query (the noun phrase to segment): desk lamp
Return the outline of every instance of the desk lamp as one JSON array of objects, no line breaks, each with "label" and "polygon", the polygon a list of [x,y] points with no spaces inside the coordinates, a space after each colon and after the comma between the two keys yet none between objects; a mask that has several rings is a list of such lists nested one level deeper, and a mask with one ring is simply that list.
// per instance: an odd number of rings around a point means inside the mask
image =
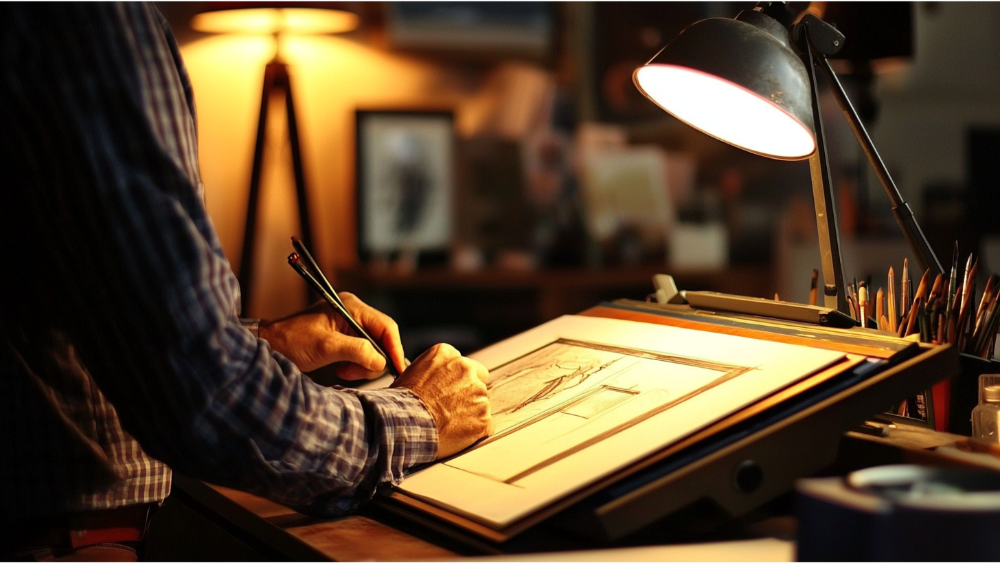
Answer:
[{"label": "desk lamp", "polygon": [[892,203],[894,216],[923,270],[930,267],[932,276],[944,271],[906,203],[902,197],[827,59],[842,48],[845,38],[837,29],[809,12],[795,24],[784,2],[760,2],[754,9],[741,12],[735,19],[709,18],[690,25],[643,66],[634,71],[633,80],[639,90],[662,109],[691,126],[715,138],[756,154],[780,160],[809,160],[822,263],[825,306],[848,314],[836,213],[820,108],[815,66],[823,70],[839,104],[865,154]]},{"label": "desk lamp", "polygon": [[243,242],[238,278],[241,288],[243,310],[246,311],[250,301],[256,226],[262,163],[264,154],[268,106],[272,95],[283,93],[284,97],[302,239],[307,247],[314,248],[308,210],[307,198],[297,122],[288,67],[281,57],[282,39],[290,35],[305,35],[343,33],[356,29],[359,24],[358,16],[334,3],[305,3],[300,6],[292,3],[217,2],[209,4],[207,9],[193,18],[191,24],[192,28],[202,32],[272,35],[275,41],[275,55],[265,68],[255,145]]}]

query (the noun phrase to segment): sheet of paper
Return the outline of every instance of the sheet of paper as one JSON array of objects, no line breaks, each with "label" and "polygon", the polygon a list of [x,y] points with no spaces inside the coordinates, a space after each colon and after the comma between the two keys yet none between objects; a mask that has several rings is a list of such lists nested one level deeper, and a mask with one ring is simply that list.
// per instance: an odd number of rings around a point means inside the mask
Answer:
[{"label": "sheet of paper", "polygon": [[472,355],[491,369],[490,395],[496,428],[495,435],[454,457],[409,476],[400,487],[406,493],[500,529],[586,485],[656,451],[717,420],[845,357],[842,353],[726,335],[612,319],[564,316]]},{"label": "sheet of paper", "polygon": [[[620,549],[596,549],[592,551],[567,551],[559,553],[536,553],[517,555],[496,555],[468,558],[483,563],[604,563],[608,561],[628,561],[632,563],[659,563],[666,561],[673,563],[795,563],[795,542],[770,538],[765,539],[646,547],[635,547]],[[450,563],[455,559],[420,559],[421,563]]]}]

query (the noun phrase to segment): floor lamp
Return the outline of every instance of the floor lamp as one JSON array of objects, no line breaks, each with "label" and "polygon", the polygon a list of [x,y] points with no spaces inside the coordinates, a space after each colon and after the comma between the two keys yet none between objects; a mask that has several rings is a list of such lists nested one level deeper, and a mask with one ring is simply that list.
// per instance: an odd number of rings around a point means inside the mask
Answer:
[{"label": "floor lamp", "polygon": [[311,4],[324,7],[290,7],[287,3],[273,8],[259,3],[222,2],[210,4],[208,10],[197,15],[192,21],[192,27],[198,31],[268,35],[273,35],[276,47],[274,57],[265,66],[249,191],[238,279],[241,289],[243,311],[247,311],[252,291],[254,255],[262,168],[265,146],[268,110],[272,96],[282,94],[284,98],[295,185],[298,215],[302,239],[308,248],[314,248],[296,113],[288,66],[281,58],[281,41],[288,35],[300,35],[342,33],[356,29],[359,23],[357,15],[331,3]]},{"label": "floor lamp", "polygon": [[899,192],[827,59],[844,45],[845,37],[833,27],[810,13],[794,24],[784,2],[760,2],[754,9],[741,12],[735,19],[711,18],[693,23],[632,75],[637,88],[662,109],[702,132],[755,154],[783,160],[809,160],[821,253],[825,306],[848,314],[838,228],[824,132],[820,112],[815,67],[819,66],[827,76],[839,104],[892,203],[894,216],[922,267],[936,274],[944,271],[906,203]]}]

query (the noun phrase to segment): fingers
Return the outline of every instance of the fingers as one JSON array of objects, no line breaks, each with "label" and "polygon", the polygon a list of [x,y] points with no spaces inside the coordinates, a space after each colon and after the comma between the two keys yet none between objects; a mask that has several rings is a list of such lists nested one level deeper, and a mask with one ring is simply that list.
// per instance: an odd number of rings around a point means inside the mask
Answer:
[{"label": "fingers", "polygon": [[397,323],[390,317],[366,304],[350,292],[340,292],[340,296],[345,306],[359,324],[368,332],[370,336],[378,342],[396,367],[402,370],[406,368],[404,353]]},{"label": "fingers", "polygon": [[338,378],[349,381],[372,380],[382,375],[385,370],[371,371],[367,370],[355,364],[347,363],[342,363],[336,365],[335,372]]},{"label": "fingers", "polygon": [[366,339],[337,333],[331,333],[325,344],[328,348],[324,351],[326,357],[335,358],[339,361],[353,363],[363,370],[370,372],[380,372],[385,369],[385,360]]},{"label": "fingers", "polygon": [[484,385],[488,385],[490,378],[489,372],[482,363],[470,358],[464,358],[470,365],[476,375]]}]

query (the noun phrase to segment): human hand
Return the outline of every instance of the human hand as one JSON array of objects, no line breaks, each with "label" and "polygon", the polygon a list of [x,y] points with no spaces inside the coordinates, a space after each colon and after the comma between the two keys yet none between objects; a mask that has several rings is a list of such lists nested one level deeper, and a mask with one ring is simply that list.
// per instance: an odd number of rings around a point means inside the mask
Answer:
[{"label": "human hand", "polygon": [[477,440],[493,433],[490,404],[487,394],[488,371],[480,362],[462,356],[451,345],[437,344],[418,357],[392,386],[408,388],[421,399],[434,419],[439,434],[438,459],[449,456],[469,446]]},{"label": "human hand", "polygon": [[[385,360],[365,338],[356,335],[348,322],[325,301],[321,301],[299,312],[275,321],[260,321],[259,336],[269,342],[273,349],[290,359],[305,373],[333,363],[340,363],[335,370],[339,378],[347,380],[370,379],[378,376],[385,368]],[[346,308],[354,318],[383,349],[401,372],[405,364],[404,355],[397,325],[391,318],[367,305],[351,293],[341,291],[340,296]]]}]

